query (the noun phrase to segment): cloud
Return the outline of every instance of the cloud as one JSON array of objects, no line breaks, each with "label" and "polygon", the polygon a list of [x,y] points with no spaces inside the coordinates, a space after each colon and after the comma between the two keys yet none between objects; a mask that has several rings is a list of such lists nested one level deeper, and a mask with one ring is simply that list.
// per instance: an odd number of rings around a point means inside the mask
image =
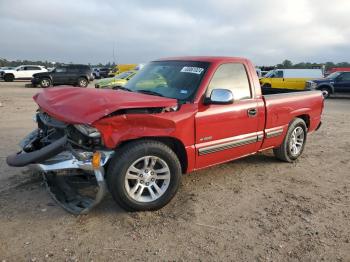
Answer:
[{"label": "cloud", "polygon": [[328,61],[350,61],[350,33],[348,13],[350,9],[350,1],[341,0],[331,3],[325,0],[272,0],[258,1],[249,0],[243,1],[237,0],[151,1],[131,0],[127,1],[67,0],[37,0],[33,1],[19,0],[8,1],[0,0],[0,22],[1,26],[0,49],[0,57],[11,59],[31,59],[68,62],[93,63],[113,61],[113,46],[117,62],[144,62],[164,56],[191,55],[217,55],[244,56],[251,59],[257,64],[275,64],[287,58],[294,62],[307,61],[321,62]]}]

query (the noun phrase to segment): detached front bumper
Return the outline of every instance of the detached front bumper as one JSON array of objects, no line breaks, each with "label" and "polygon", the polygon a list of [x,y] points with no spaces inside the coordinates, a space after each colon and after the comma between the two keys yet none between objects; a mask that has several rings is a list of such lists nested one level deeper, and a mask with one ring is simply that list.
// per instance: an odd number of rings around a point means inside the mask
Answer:
[{"label": "detached front bumper", "polygon": [[[106,183],[104,178],[105,174],[105,166],[114,153],[114,151],[98,151],[99,157],[98,165],[92,163],[95,152],[84,151],[75,149],[70,145],[66,136],[65,136],[38,150],[27,153],[23,151],[16,154],[11,155],[7,157],[7,164],[10,166],[20,167],[28,165],[30,169],[41,172],[48,190],[50,194],[59,205],[69,212],[75,214],[86,214],[94,207],[100,203],[106,193],[107,189]],[[78,182],[93,187],[93,194],[85,194],[77,187],[77,178],[81,179]],[[32,132],[24,141],[23,149],[32,143],[36,132]]]},{"label": "detached front bumper", "polygon": [[[47,146],[42,148],[39,150],[27,153],[21,151],[15,154],[8,156],[6,160],[9,166],[18,167],[22,167],[30,164],[39,163],[44,161],[60,153],[66,149],[67,145],[67,137],[65,136],[55,141]],[[33,132],[25,139],[23,147],[27,145],[32,142],[32,139],[35,139],[35,132]]]}]

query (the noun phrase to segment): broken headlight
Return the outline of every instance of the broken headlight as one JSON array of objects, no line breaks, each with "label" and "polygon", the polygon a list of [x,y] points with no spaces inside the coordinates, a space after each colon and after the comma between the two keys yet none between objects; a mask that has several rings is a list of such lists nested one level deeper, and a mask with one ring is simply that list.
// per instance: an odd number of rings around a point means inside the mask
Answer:
[{"label": "broken headlight", "polygon": [[88,125],[82,124],[78,124],[73,126],[77,129],[83,134],[89,137],[93,138],[97,138],[101,136],[100,132],[95,128]]}]

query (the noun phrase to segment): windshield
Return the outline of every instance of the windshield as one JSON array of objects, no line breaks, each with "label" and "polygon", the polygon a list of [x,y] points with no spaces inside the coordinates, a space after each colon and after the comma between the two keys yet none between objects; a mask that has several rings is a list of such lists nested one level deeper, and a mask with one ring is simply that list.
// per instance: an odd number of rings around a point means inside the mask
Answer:
[{"label": "windshield", "polygon": [[148,64],[125,85],[125,87],[132,91],[157,95],[184,101],[192,100],[209,65],[209,62],[183,61],[156,61]]},{"label": "windshield", "polygon": [[342,73],[340,72],[335,72],[331,74],[326,77],[328,79],[333,79],[340,75]]},{"label": "windshield", "polygon": [[271,70],[267,72],[264,77],[266,78],[270,78],[275,72],[275,70]]}]

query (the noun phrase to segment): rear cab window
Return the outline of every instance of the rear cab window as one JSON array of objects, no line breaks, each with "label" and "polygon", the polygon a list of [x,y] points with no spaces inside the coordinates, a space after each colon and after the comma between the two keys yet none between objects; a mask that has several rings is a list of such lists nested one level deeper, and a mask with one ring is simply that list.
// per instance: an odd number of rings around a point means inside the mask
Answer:
[{"label": "rear cab window", "polygon": [[250,85],[246,69],[244,65],[240,63],[230,63],[226,64],[221,64],[214,74],[213,78],[211,80],[206,92],[206,97],[210,97],[211,93],[213,89],[226,89],[230,90],[233,94],[235,101],[239,100],[250,99],[252,96]]}]

